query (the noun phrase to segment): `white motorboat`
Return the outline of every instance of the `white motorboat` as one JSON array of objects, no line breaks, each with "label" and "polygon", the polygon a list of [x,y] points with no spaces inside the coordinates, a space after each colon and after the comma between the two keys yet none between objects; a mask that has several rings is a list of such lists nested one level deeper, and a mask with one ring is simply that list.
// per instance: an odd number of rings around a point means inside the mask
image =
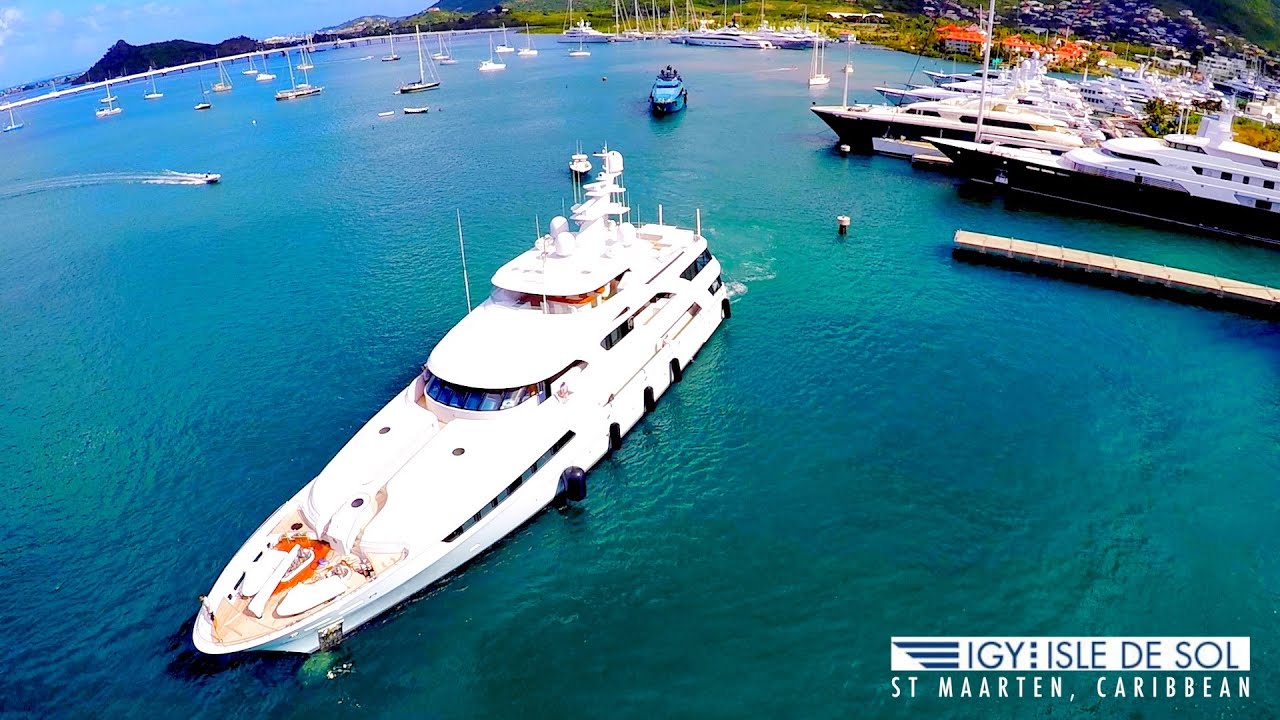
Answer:
[{"label": "white motorboat", "polygon": [[501,27],[502,36],[503,38],[502,43],[494,48],[494,52],[501,54],[511,53],[516,52],[515,48],[508,44],[504,23]]},{"label": "white motorboat", "polygon": [[545,234],[494,274],[490,296],[472,310],[432,349],[422,372],[364,425],[317,475],[250,534],[203,598],[191,632],[196,649],[209,655],[263,650],[302,652],[330,649],[347,634],[455,571],[533,519],[551,502],[585,500],[588,473],[682,379],[686,367],[731,311],[719,264],[699,231],[665,224],[632,225],[621,182],[623,155],[611,150],[600,154],[603,171],[583,188],[586,199],[573,207],[571,219],[556,217]]},{"label": "white motorboat", "polygon": [[429,109],[427,106],[423,106],[419,107],[403,107],[403,114],[424,114],[428,113]]},{"label": "white motorboat", "polygon": [[588,155],[579,151],[571,156],[571,160],[568,167],[575,177],[582,177],[591,172],[592,168]]},{"label": "white motorboat", "polygon": [[756,49],[774,49],[775,45],[769,41],[754,35],[742,32],[733,28],[728,29],[711,31],[713,30],[700,31],[687,34],[683,39],[684,44],[695,46],[726,47]]},{"label": "white motorboat", "polygon": [[216,184],[220,182],[222,176],[217,173],[204,173],[202,180],[205,184]]},{"label": "white motorboat", "polygon": [[563,32],[558,37],[558,42],[565,43],[607,43],[613,41],[613,37],[591,27],[590,22],[583,19],[574,24],[572,14],[572,0],[568,0],[568,9]]},{"label": "white motorboat", "polygon": [[983,135],[985,141],[1021,147],[1063,152],[1085,146],[1083,138],[1063,121],[1051,118],[1007,100],[976,97],[959,97],[951,99],[915,103],[904,107],[867,105],[816,106],[809,108],[832,128],[842,142],[863,150],[872,150],[871,140],[876,137],[931,141],[935,138],[974,140],[977,132],[979,114],[984,118]]}]

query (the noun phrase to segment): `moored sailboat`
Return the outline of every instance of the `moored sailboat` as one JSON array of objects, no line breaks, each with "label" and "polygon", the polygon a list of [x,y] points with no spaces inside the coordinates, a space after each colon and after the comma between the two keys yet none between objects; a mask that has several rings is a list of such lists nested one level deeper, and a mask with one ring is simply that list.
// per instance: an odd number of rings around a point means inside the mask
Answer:
[{"label": "moored sailboat", "polygon": [[145,93],[143,97],[147,100],[151,100],[163,98],[163,93],[159,92],[156,86],[155,77],[155,70],[152,66],[150,79],[151,81],[151,88],[150,92]]},{"label": "moored sailboat", "polygon": [[9,123],[3,128],[2,132],[9,132],[18,130],[24,128],[24,123],[17,121],[15,118],[12,106],[8,107],[9,119]]},{"label": "moored sailboat", "polygon": [[[314,86],[310,84],[306,69],[300,63],[299,68],[304,73],[304,82],[300,84],[296,82],[296,78],[290,55],[286,54],[291,84],[291,88],[287,90],[280,90],[275,95],[276,101],[290,100],[319,94],[324,90],[323,86]],[[300,48],[300,54],[305,56],[305,48]]]},{"label": "moored sailboat", "polygon": [[526,46],[518,51],[517,55],[521,57],[538,56],[538,50],[532,46],[531,34],[527,24],[525,33],[526,39]]},{"label": "moored sailboat", "polygon": [[122,112],[122,108],[115,105],[116,97],[110,94],[109,80],[104,83],[106,95],[99,101],[107,104],[107,107],[98,109],[95,113],[95,117],[102,118],[117,115]]},{"label": "moored sailboat", "polygon": [[502,43],[495,48],[494,51],[499,54],[503,54],[515,52],[515,48],[511,47],[508,43],[505,27],[505,23],[501,26],[502,38]]},{"label": "moored sailboat", "polygon": [[390,47],[389,54],[380,58],[384,62],[389,62],[398,61],[402,58],[394,51],[394,32],[389,32],[388,36]]},{"label": "moored sailboat", "polygon": [[422,47],[420,30],[415,25],[415,38],[418,52],[419,78],[416,82],[402,83],[397,91],[401,94],[405,94],[424,91],[434,89],[439,87],[440,81],[435,75],[433,66],[431,74],[433,80],[427,81],[426,67]]},{"label": "moored sailboat", "polygon": [[212,91],[216,93],[227,92],[233,89],[229,75],[226,70],[221,61],[216,63],[219,75],[219,81],[211,87]]},{"label": "moored sailboat", "polygon": [[489,59],[481,62],[479,66],[479,71],[486,72],[504,70],[506,67],[505,63],[495,62],[493,52],[492,37],[489,37],[490,55]]}]

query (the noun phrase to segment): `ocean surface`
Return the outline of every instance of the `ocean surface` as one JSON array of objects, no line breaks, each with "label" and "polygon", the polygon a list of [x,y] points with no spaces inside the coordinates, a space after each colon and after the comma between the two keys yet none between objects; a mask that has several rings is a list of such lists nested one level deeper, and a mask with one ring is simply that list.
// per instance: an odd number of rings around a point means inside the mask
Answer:
[{"label": "ocean surface", "polygon": [[[1280,285],[1280,254],[1273,250],[986,199],[895,159],[838,154],[833,135],[807,108],[840,101],[844,47],[830,51],[831,86],[815,94],[805,84],[809,54],[688,48],[657,42],[592,48],[585,59],[541,36],[538,58],[509,57],[505,73],[479,74],[483,38],[459,39],[440,90],[404,99],[391,94],[417,63],[378,63],[379,45],[316,54],[318,97],[283,104],[233,66],[234,89],[197,114],[198,75],[162,79],[163,100],[144,102],[142,85],[114,88],[124,113],[98,121],[94,94],[22,110],[26,129],[0,137],[0,454],[7,546],[0,556],[0,716],[323,717],[1271,718],[1280,715],[1280,501],[1280,337],[1273,323],[952,260],[948,247],[957,227],[1062,244]],[[200,596],[254,527],[321,469],[352,433],[415,375],[434,343],[466,312],[454,212],[462,213],[473,294],[573,199],[566,163],[577,146],[622,150],[634,212],[692,226],[696,208],[732,289],[734,315],[617,454],[591,472],[586,503],[545,513],[454,578],[357,632],[333,653],[200,658],[188,639]],[[1097,699],[1090,674],[1064,676],[1074,700],[890,698],[889,636],[936,635],[1229,635],[1253,637],[1252,699]],[[952,65],[859,46],[850,99],[877,100],[873,85],[906,82],[913,71]],[[655,72],[671,63],[686,77],[690,108],[673,118],[651,119],[645,101]],[[432,106],[427,116],[376,115],[420,102]],[[214,188],[166,172],[224,174]],[[847,238],[834,232],[838,214],[854,218]]]}]

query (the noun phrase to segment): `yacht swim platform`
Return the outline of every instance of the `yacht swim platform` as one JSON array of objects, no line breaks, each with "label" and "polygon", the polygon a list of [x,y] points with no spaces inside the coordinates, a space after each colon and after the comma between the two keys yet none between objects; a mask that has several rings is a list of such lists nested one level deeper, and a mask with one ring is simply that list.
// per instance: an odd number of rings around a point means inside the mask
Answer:
[{"label": "yacht swim platform", "polygon": [[953,254],[958,258],[1012,267],[1030,272],[1080,281],[1210,307],[1224,308],[1269,319],[1280,319],[1280,289],[1184,269],[1070,248],[966,231],[957,229],[954,239]]}]

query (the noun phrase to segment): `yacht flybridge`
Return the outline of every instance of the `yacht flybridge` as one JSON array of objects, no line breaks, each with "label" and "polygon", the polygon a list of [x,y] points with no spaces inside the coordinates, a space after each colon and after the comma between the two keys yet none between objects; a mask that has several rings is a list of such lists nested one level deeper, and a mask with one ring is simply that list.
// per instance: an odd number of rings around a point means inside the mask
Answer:
[{"label": "yacht flybridge", "polygon": [[681,380],[685,368],[730,311],[719,265],[699,232],[662,223],[632,225],[622,185],[623,156],[606,150],[598,177],[583,187],[584,201],[572,207],[572,220],[556,216],[546,234],[495,273],[490,296],[467,314],[432,350],[422,372],[363,427],[311,482],[272,514],[233,557],[202,602],[192,635],[198,650],[213,655],[252,650],[310,652],[331,647],[345,635],[461,566],[525,523],[555,499],[580,500],[586,496],[585,472],[615,448],[664,392]]}]

